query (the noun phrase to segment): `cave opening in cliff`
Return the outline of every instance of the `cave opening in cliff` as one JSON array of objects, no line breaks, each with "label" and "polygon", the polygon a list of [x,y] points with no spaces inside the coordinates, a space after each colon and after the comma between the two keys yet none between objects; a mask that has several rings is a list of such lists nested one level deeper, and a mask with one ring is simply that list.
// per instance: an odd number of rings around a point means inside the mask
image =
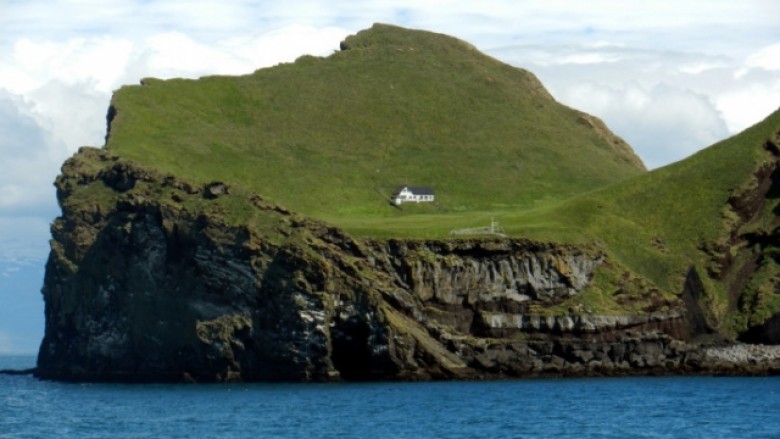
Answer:
[{"label": "cave opening in cliff", "polygon": [[368,323],[349,320],[334,328],[332,332],[332,359],[334,366],[339,372],[342,379],[349,381],[363,381],[372,379],[372,355],[369,341],[370,329]]}]

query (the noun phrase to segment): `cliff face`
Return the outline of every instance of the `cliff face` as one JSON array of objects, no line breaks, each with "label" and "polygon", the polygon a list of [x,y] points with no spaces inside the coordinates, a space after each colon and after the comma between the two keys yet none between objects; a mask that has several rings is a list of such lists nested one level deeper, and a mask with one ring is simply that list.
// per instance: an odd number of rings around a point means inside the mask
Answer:
[{"label": "cliff face", "polygon": [[[359,241],[328,225],[296,215],[257,196],[219,183],[198,187],[142,168],[99,150],[86,148],[66,163],[56,183],[63,214],[52,226],[53,239],[43,292],[46,305],[46,331],[39,355],[37,376],[48,379],[99,381],[159,381],[435,379],[546,375],[582,375],[711,371],[735,372],[776,370],[780,354],[751,354],[754,361],[733,361],[734,355],[718,355],[685,342],[697,332],[682,301],[670,303],[660,311],[633,315],[595,315],[582,310],[548,311],[587,290],[597,270],[609,261],[598,249],[507,239],[428,241],[413,240]],[[225,217],[223,207],[230,203],[244,203],[247,207],[242,218]]]}]

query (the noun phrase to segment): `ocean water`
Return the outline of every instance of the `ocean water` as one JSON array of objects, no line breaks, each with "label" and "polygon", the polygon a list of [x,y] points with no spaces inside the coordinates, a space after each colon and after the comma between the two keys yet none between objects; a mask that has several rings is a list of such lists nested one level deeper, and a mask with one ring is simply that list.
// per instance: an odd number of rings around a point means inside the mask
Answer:
[{"label": "ocean water", "polygon": [[[780,378],[715,378],[707,377],[572,379],[544,379],[480,382],[313,384],[138,385],[75,384],[38,381],[30,376],[0,376],[0,438],[212,438],[550,438],[780,438]],[[35,357],[0,357],[0,369],[33,367]]]}]

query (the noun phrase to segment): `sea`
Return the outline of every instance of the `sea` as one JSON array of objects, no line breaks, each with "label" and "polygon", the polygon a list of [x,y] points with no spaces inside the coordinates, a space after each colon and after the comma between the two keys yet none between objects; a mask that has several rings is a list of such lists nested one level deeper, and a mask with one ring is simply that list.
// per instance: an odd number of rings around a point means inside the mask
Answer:
[{"label": "sea", "polygon": [[[40,381],[31,376],[0,375],[0,438],[398,438],[749,438],[780,438],[780,377],[667,377],[509,380],[474,382],[387,382],[312,384],[80,384]],[[0,369],[33,367],[36,359],[32,356],[0,356]]]}]

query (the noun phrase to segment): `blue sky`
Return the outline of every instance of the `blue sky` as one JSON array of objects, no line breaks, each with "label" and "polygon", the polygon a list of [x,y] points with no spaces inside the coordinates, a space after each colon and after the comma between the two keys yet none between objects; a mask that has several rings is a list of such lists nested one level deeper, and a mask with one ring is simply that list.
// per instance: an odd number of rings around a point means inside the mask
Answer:
[{"label": "blue sky", "polygon": [[102,146],[105,129],[105,114],[112,91],[124,84],[134,84],[144,77],[196,77],[209,74],[243,74],[306,54],[327,55],[337,49],[342,38],[378,21],[455,35],[498,59],[533,71],[560,102],[597,115],[631,144],[650,168],[671,163],[759,121],[780,105],[780,2],[773,0],[731,1],[646,1],[591,0],[587,2],[494,0],[472,1],[414,0],[333,1],[307,0],[300,1],[80,0],[0,0],[0,277],[0,353],[35,353],[43,330],[43,303],[39,294],[48,248],[48,224],[59,213],[52,184],[62,162],[82,145]]}]

